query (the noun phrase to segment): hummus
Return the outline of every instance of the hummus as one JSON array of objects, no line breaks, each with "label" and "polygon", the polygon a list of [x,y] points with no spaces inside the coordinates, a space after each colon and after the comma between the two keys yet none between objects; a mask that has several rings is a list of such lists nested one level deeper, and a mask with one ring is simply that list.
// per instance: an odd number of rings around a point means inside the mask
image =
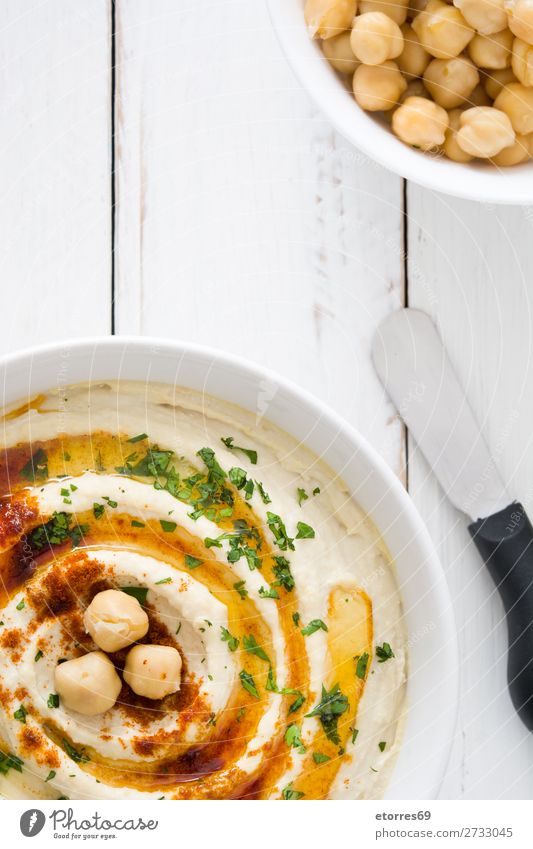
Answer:
[{"label": "hummus", "polygon": [[[303,446],[268,422],[221,401],[183,388],[128,382],[78,385],[39,396],[23,406],[4,411],[0,463],[0,572],[0,793],[7,798],[131,799],[242,798],[380,798],[384,792],[399,747],[405,698],[406,644],[401,601],[390,557],[374,525],[353,502],[342,480]],[[124,681],[115,706],[103,714],[87,717],[66,708],[53,688],[56,665],[97,649],[83,627],[83,613],[98,592],[112,587],[134,595],[149,614],[149,632],[140,642],[172,646],[180,652],[183,664],[181,689],[157,702],[135,694]],[[109,655],[121,679],[127,649]]]}]

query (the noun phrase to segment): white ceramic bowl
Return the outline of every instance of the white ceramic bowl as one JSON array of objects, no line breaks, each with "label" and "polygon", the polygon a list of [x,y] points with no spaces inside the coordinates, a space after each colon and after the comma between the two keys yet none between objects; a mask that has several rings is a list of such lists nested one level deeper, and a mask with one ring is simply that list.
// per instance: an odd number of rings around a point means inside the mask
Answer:
[{"label": "white ceramic bowl", "polygon": [[408,495],[383,460],[352,427],[310,395],[276,375],[237,358],[207,348],[163,340],[132,337],[112,337],[70,341],[28,350],[0,360],[1,406],[25,399],[45,390],[87,380],[114,379],[163,382],[200,390],[261,414],[309,446],[343,477],[358,503],[374,519],[395,561],[404,604],[409,640],[408,714],[404,740],[386,798],[435,798],[443,777],[454,731],[458,693],[458,660],[454,619],[444,575],[425,528]]},{"label": "white ceramic bowl", "polygon": [[389,128],[357,105],[351,93],[344,86],[339,75],[333,70],[323,55],[319,45],[309,38],[303,15],[305,0],[268,0],[271,17],[283,50],[296,75],[334,126],[354,145],[369,157],[388,169],[423,186],[460,197],[493,203],[526,204],[533,202],[533,160],[513,167],[499,169],[494,165],[479,163],[461,164],[415,150],[399,141]]}]

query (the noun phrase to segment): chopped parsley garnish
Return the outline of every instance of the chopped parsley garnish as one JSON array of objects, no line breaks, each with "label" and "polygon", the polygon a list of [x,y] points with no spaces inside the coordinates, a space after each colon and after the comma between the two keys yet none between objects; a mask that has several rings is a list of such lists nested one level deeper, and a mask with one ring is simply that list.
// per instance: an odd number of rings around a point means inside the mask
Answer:
[{"label": "chopped parsley garnish", "polygon": [[22,767],[24,762],[17,756],[0,751],[0,774],[5,775],[9,772],[10,769],[13,769],[18,772],[22,772]]},{"label": "chopped parsley garnish", "polygon": [[356,677],[362,680],[365,678],[368,666],[369,658],[369,654],[365,652],[361,655],[355,658],[356,662]]},{"label": "chopped parsley garnish", "polygon": [[285,741],[289,747],[293,748],[300,754],[305,754],[306,749],[301,739],[301,733],[300,728],[295,722],[287,727],[285,735]]},{"label": "chopped parsley garnish", "polygon": [[241,489],[245,486],[247,479],[247,474],[245,470],[239,467],[232,467],[229,471],[228,476],[231,482],[237,489]]},{"label": "chopped parsley garnish", "polygon": [[63,544],[70,538],[73,547],[76,547],[80,542],[83,535],[88,532],[90,526],[84,525],[77,525],[71,529],[72,515],[64,512],[54,512],[49,521],[33,529],[28,536],[28,540],[32,548],[39,550],[43,549],[47,545],[51,546]]},{"label": "chopped parsley garnish", "polygon": [[319,488],[318,486],[314,488],[312,492],[313,496],[320,494],[320,486]]},{"label": "chopped parsley garnish", "polygon": [[298,800],[304,797],[306,795],[302,792],[298,791],[293,788],[293,783],[291,782],[282,790],[282,800]]},{"label": "chopped parsley garnish", "polygon": [[177,524],[178,523],[172,521],[164,520],[160,519],[160,523],[162,530],[166,533],[171,533],[176,530]]},{"label": "chopped parsley garnish", "polygon": [[300,620],[300,615],[298,612],[294,612],[292,615],[292,620],[293,618],[294,625],[298,627]]},{"label": "chopped parsley garnish", "polygon": [[126,441],[129,443],[136,443],[144,440],[148,438],[148,436],[146,433],[142,433],[138,435],[131,438]]},{"label": "chopped parsley garnish", "polygon": [[137,600],[141,605],[145,605],[146,603],[148,588],[144,587],[132,586],[124,586],[119,588],[120,590],[133,597],[137,599]]},{"label": "chopped parsley garnish", "polygon": [[190,570],[195,569],[202,565],[203,561],[187,553],[184,558],[185,564]]},{"label": "chopped parsley garnish", "polygon": [[378,747],[382,753],[385,749],[387,744],[386,745],[386,741],[381,741],[378,743]]},{"label": "chopped parsley garnish", "polygon": [[284,556],[281,555],[272,557],[275,563],[273,567],[273,571],[276,577],[276,581],[271,586],[283,586],[284,589],[289,592],[294,588],[295,582],[290,569],[290,563]]},{"label": "chopped parsley garnish", "polygon": [[104,504],[96,503],[97,502],[93,503],[93,513],[96,520],[100,519],[105,512],[105,508]]},{"label": "chopped parsley garnish", "polygon": [[54,770],[50,770],[47,777],[46,776],[45,782],[47,782],[53,779],[56,775],[56,771]]},{"label": "chopped parsley garnish", "polygon": [[308,636],[313,634],[319,630],[328,631],[328,627],[323,621],[319,619],[315,619],[310,621],[308,625],[301,629],[302,636]]},{"label": "chopped parsley garnish", "polygon": [[309,497],[306,492],[304,488],[299,488],[298,487],[297,492],[298,503],[300,507],[304,501],[308,500]]},{"label": "chopped parsley garnish", "polygon": [[247,449],[233,444],[235,438],[231,437],[227,437],[225,438],[221,438],[222,443],[230,450],[238,451],[246,455],[252,464],[252,465],[256,465],[257,463],[258,456],[256,451],[252,449]]},{"label": "chopped parsley garnish", "polygon": [[355,742],[360,731],[356,728],[350,727],[350,731],[352,732],[351,740],[352,744],[355,744]]},{"label": "chopped parsley garnish", "polygon": [[271,503],[271,499],[269,495],[264,488],[262,482],[255,480],[255,483],[258,489],[261,498],[264,504]]},{"label": "chopped parsley garnish", "polygon": [[50,708],[59,708],[60,700],[60,696],[56,693],[52,693],[48,695],[47,706]]},{"label": "chopped parsley garnish", "polygon": [[231,634],[229,630],[222,626],[220,626],[221,630],[221,639],[223,642],[227,642],[229,651],[231,652],[235,652],[239,645],[239,639]]},{"label": "chopped parsley garnish", "polygon": [[395,657],[394,653],[389,643],[384,642],[382,646],[376,646],[376,655],[378,659],[378,663],[383,663],[390,659]]},{"label": "chopped parsley garnish", "polygon": [[340,743],[340,736],[338,732],[338,718],[347,711],[349,706],[348,698],[341,692],[339,684],[335,684],[329,692],[324,685],[322,686],[321,701],[310,713],[306,714],[307,717],[311,717],[318,716],[327,738],[331,741],[336,744]]},{"label": "chopped parsley garnish", "polygon": [[241,684],[245,690],[257,699],[260,699],[259,694],[252,675],[243,669],[239,674]]},{"label": "chopped parsley garnish", "polygon": [[159,585],[168,584],[172,583],[172,579],[171,577],[167,577],[155,582],[155,585]]},{"label": "chopped parsley garnish", "polygon": [[297,530],[296,539],[308,539],[315,538],[315,532],[313,528],[309,525],[303,522],[298,521],[297,526]]},{"label": "chopped parsley garnish", "polygon": [[264,650],[257,642],[253,635],[245,635],[243,638],[243,646],[246,652],[256,656],[265,661],[270,663],[270,659]]},{"label": "chopped parsley garnish", "polygon": [[236,590],[240,597],[243,601],[248,595],[248,591],[245,587],[246,582],[244,579],[233,584],[233,588]]},{"label": "chopped parsley garnish", "polygon": [[77,763],[86,763],[90,761],[90,757],[86,754],[84,749],[79,750],[72,746],[69,741],[65,738],[63,738],[62,743],[66,753],[71,759]]},{"label": "chopped parsley garnish", "polygon": [[131,522],[131,526],[134,527],[139,528],[143,528],[145,527],[145,523],[142,522],[134,519]]},{"label": "chopped parsley garnish", "polygon": [[25,606],[25,601],[23,598],[16,606],[16,610],[21,611]]},{"label": "chopped parsley garnish", "polygon": [[107,496],[102,496],[102,499],[107,503],[109,507],[113,508],[113,509],[118,507],[118,502],[114,500]]},{"label": "chopped parsley garnish", "polygon": [[43,652],[40,650],[38,650],[34,658],[34,662],[38,662],[43,656]]},{"label": "chopped parsley garnish", "polygon": [[20,477],[25,480],[32,482],[46,480],[49,474],[48,469],[48,460],[46,452],[41,448],[39,448],[22,468],[20,472]]},{"label": "chopped parsley garnish", "polygon": [[246,711],[246,708],[241,706],[238,711],[236,716],[236,720],[239,724],[240,723],[245,715]]},{"label": "chopped parsley garnish", "polygon": [[299,690],[291,688],[278,688],[273,669],[270,667],[267,677],[266,688],[267,691],[274,692],[280,695],[296,695],[297,697],[294,702],[290,706],[288,712],[290,714],[295,712],[302,706],[305,701],[305,698]]},{"label": "chopped parsley garnish", "polygon": [[262,585],[258,591],[259,596],[262,598],[279,599],[279,595],[276,589],[271,587],[267,591]]},{"label": "chopped parsley garnish", "polygon": [[284,523],[278,515],[268,511],[267,514],[267,524],[274,537],[279,548],[283,551],[289,549],[294,550],[294,543],[293,539],[289,537]]},{"label": "chopped parsley garnish", "polygon": [[313,755],[313,759],[316,764],[319,764],[324,763],[330,760],[330,756],[324,754],[320,752],[314,752]]},{"label": "chopped parsley garnish", "polygon": [[26,725],[27,710],[22,703],[17,710],[13,714],[14,719]]}]

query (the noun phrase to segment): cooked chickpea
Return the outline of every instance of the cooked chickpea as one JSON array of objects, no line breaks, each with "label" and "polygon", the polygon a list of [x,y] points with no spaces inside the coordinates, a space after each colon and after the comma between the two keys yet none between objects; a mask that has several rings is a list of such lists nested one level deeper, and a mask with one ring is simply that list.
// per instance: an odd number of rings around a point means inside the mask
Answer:
[{"label": "cooked chickpea", "polygon": [[355,19],[351,35],[351,48],[357,59],[367,65],[379,65],[388,60],[399,56],[403,49],[403,36],[399,27],[394,21],[381,12],[371,12],[360,15]]},{"label": "cooked chickpea", "polygon": [[494,102],[494,106],[498,109],[502,110],[509,118],[516,133],[526,135],[533,132],[533,88],[526,87],[519,83],[512,83],[504,87]]},{"label": "cooked chickpea", "polygon": [[483,80],[483,85],[489,97],[494,101],[504,86],[512,82],[518,82],[511,68],[507,68],[500,70],[495,70],[485,73]]},{"label": "cooked chickpea", "polygon": [[403,24],[406,20],[409,0],[360,0],[358,6],[360,14],[379,11],[385,14],[399,25]]},{"label": "cooked chickpea", "polygon": [[450,59],[433,59],[425,70],[423,77],[425,85],[435,102],[446,109],[450,109],[459,105],[465,101],[476,87],[479,82],[479,74],[474,64],[465,57],[460,56]]},{"label": "cooked chickpea", "polygon": [[425,9],[412,21],[412,26],[418,36],[423,47],[435,58],[451,58],[459,55],[474,36],[474,31],[466,22],[459,10],[453,6],[448,5],[440,0],[429,0]]},{"label": "cooked chickpea", "polygon": [[353,79],[353,90],[356,101],[362,108],[368,111],[385,111],[395,106],[407,85],[395,62],[389,61],[381,65],[374,66],[360,65],[355,72]]},{"label": "cooked chickpea", "polygon": [[460,117],[460,128],[456,135],[457,142],[462,149],[473,156],[481,158],[492,158],[505,148],[513,144],[515,140],[515,135],[510,121],[506,115],[498,109],[491,107],[473,107],[463,112]]},{"label": "cooked chickpea", "polygon": [[337,36],[322,41],[322,49],[324,54],[333,68],[337,71],[344,74],[353,74],[359,63],[352,51],[350,41],[350,32],[346,31]]},{"label": "cooked chickpea", "polygon": [[121,591],[115,590],[105,590],[95,596],[86,610],[84,616],[84,625],[86,630],[100,649],[107,652],[115,652],[130,645],[143,637],[147,633],[149,626],[148,616],[139,603],[137,599]]},{"label": "cooked chickpea", "polygon": [[460,117],[463,110],[459,109],[452,109],[449,113],[449,124],[445,134],[445,140],[443,146],[443,150],[447,158],[453,161],[464,163],[470,162],[474,157],[470,154],[466,153],[457,143],[457,132],[460,128]]},{"label": "cooked chickpea", "polygon": [[453,0],[454,4],[461,12],[467,23],[471,26],[479,33],[483,35],[489,35],[499,32],[507,27],[507,14],[504,8],[504,0]]},{"label": "cooked chickpea", "polygon": [[397,60],[397,64],[404,75],[408,78],[412,78],[421,76],[429,63],[431,58],[420,42],[415,32],[409,24],[404,24],[401,28],[402,34],[404,39],[402,52]]},{"label": "cooked chickpea", "polygon": [[180,654],[175,648],[162,645],[147,645],[141,644],[131,649],[127,656],[123,676],[126,682],[136,694],[152,699],[160,699],[179,690],[181,683],[181,672],[182,662]]},{"label": "cooked chickpea", "polygon": [[336,36],[341,32],[350,28],[357,9],[357,0],[306,0],[304,15],[311,36],[326,39]]},{"label": "cooked chickpea", "polygon": [[512,68],[518,80],[525,86],[533,86],[533,46],[518,38],[515,38],[513,44],[512,60],[511,61]]},{"label": "cooked chickpea", "polygon": [[513,36],[509,29],[489,36],[476,35],[468,45],[468,53],[477,66],[489,69],[500,70],[510,66],[512,52]]},{"label": "cooked chickpea", "polygon": [[503,149],[500,153],[493,157],[491,161],[496,165],[500,167],[509,167],[521,163],[530,157],[530,141],[528,136],[517,135],[514,144]]},{"label": "cooked chickpea", "polygon": [[448,125],[448,115],[444,109],[431,101],[417,96],[406,99],[404,103],[395,110],[392,121],[392,130],[400,139],[408,144],[427,151],[443,144],[445,137],[445,131]]},{"label": "cooked chickpea", "polygon": [[533,44],[533,0],[505,0],[504,4],[508,15],[508,25],[513,34],[530,44]]},{"label": "cooked chickpea", "polygon": [[54,680],[55,689],[65,707],[87,716],[94,716],[105,712],[113,707],[121,690],[121,681],[110,659],[103,652],[95,651],[74,659],[59,664],[55,669]]}]

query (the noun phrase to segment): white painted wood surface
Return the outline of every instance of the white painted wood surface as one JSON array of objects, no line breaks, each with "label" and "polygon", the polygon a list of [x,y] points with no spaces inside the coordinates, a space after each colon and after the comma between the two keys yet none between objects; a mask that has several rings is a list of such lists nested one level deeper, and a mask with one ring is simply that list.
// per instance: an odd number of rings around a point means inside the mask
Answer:
[{"label": "white painted wood surface", "polygon": [[[369,359],[369,342],[380,319],[405,302],[403,182],[370,163],[336,134],[295,81],[277,45],[262,0],[116,0],[115,183],[115,326],[118,333],[142,333],[207,343],[264,363],[307,387],[359,427],[401,477],[405,472],[404,434],[375,377]],[[0,9],[1,124],[0,203],[4,292],[15,298],[16,320],[7,326],[0,345],[3,351],[57,337],[109,332],[111,325],[111,10],[108,2],[9,0]],[[531,210],[487,208],[408,187],[408,301],[434,314],[511,489],[533,509],[533,449],[530,432],[533,392],[531,349],[533,324],[529,293],[533,268]],[[512,712],[505,686],[505,638],[501,607],[483,567],[469,545],[464,521],[450,509],[413,445],[409,449],[409,487],[438,547],[455,601],[463,665],[463,689],[457,739],[442,796],[452,798],[531,798],[533,787],[533,743]]]}]

